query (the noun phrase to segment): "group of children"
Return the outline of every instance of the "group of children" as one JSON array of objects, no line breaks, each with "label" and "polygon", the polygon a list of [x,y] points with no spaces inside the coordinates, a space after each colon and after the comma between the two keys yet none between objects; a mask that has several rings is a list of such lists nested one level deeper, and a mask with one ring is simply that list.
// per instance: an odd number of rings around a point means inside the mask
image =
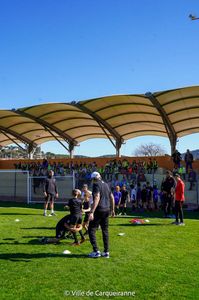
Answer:
[{"label": "group of children", "polygon": [[[91,203],[92,195],[90,191],[86,191],[82,192],[78,189],[74,189],[72,192],[72,198],[68,202],[65,208],[69,208],[70,213],[64,217],[57,223],[56,228],[56,234],[55,238],[43,238],[41,243],[49,243],[58,244],[61,239],[65,238],[66,233],[74,239],[72,245],[77,246],[84,242],[86,239],[85,237],[88,233],[89,214],[91,207]],[[77,237],[77,233],[79,233],[81,240],[79,242]],[[85,232],[83,234],[83,228]],[[83,213],[84,215],[84,221],[83,218]]]},{"label": "group of children", "polygon": [[128,191],[126,185],[124,185],[120,188],[119,184],[115,188],[113,192],[115,203],[115,215],[126,215],[126,212],[128,203],[131,204],[132,211],[137,210],[135,209],[153,210],[157,210],[158,208],[158,203],[159,197],[160,195],[158,190],[157,185],[151,186],[149,182],[148,182],[141,187],[141,185],[139,182],[137,185],[133,184],[131,185],[129,190]]}]

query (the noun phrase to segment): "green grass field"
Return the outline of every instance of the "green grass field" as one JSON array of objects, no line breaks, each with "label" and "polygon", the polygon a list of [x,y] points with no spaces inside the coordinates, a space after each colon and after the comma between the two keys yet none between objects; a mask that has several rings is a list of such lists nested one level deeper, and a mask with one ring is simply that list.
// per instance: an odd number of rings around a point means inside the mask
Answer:
[{"label": "green grass field", "polygon": [[[110,259],[101,258],[97,259],[90,259],[86,256],[92,250],[89,241],[78,247],[71,246],[71,240],[64,240],[58,245],[42,245],[38,240],[43,236],[53,237],[55,233],[54,229],[57,222],[66,213],[60,210],[55,217],[43,217],[41,207],[30,207],[12,204],[11,205],[0,203],[0,221],[1,241],[0,264],[1,280],[0,299],[25,299],[36,299],[40,300],[47,299],[137,299],[173,299],[177,300],[188,299],[199,300],[199,212],[186,212],[185,217],[186,226],[182,227],[169,224],[173,221],[169,219],[162,219],[160,213],[152,214],[142,214],[142,218],[146,218],[151,221],[145,225],[133,225],[129,223],[130,218],[120,217],[110,219]],[[100,229],[97,233],[99,244],[102,250],[101,232]],[[108,296],[110,292],[122,293],[118,296]],[[71,255],[64,255],[63,250],[71,250]],[[125,236],[118,236],[118,233],[125,233]],[[121,296],[124,292],[131,292],[127,295]],[[79,296],[73,296],[76,290]]]}]

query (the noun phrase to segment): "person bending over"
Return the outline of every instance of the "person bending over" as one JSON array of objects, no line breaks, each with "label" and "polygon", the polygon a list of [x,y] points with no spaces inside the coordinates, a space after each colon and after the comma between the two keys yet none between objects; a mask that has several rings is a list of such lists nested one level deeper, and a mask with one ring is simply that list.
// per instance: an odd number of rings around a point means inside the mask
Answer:
[{"label": "person bending over", "polygon": [[67,215],[60,220],[59,221],[56,226],[56,234],[54,238],[49,238],[43,237],[41,240],[42,243],[45,244],[49,243],[58,244],[60,241],[61,240],[65,238],[65,236],[66,232],[70,232],[74,234],[74,232],[76,233],[82,229],[82,226],[80,225],[75,225],[75,227],[72,223],[71,215]]}]

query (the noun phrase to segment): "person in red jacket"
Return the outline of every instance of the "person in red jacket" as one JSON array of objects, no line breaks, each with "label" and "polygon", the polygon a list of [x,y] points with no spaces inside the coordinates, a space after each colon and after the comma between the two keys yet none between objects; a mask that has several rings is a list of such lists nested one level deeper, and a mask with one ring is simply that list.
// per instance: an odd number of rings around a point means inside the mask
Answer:
[{"label": "person in red jacket", "polygon": [[[183,212],[182,207],[185,200],[184,192],[185,188],[185,185],[181,178],[179,174],[175,174],[176,185],[175,190],[175,210],[176,222],[175,220],[174,224],[179,225],[185,225],[183,219]],[[180,218],[180,223],[179,221]]]}]

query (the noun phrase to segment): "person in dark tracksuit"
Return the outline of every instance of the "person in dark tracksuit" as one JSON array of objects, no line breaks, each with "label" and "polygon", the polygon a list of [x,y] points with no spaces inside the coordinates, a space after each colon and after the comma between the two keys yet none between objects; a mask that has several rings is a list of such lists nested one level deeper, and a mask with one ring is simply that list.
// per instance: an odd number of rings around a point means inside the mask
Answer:
[{"label": "person in dark tracksuit", "polygon": [[174,178],[173,177],[171,172],[169,171],[167,171],[166,174],[166,178],[163,182],[162,185],[163,201],[163,205],[164,217],[170,217],[170,216],[172,205],[174,201],[174,197],[175,187],[176,183]]},{"label": "person in dark tracksuit", "polygon": [[[93,202],[89,216],[89,225],[88,230],[90,241],[94,251],[89,254],[89,258],[97,258],[101,256],[109,259],[109,234],[108,229],[110,209],[111,207],[111,215],[114,216],[114,198],[112,193],[107,183],[106,183],[101,179],[101,175],[97,172],[92,172],[91,177],[93,180],[93,188],[92,192],[93,196]],[[96,240],[96,231],[100,225],[101,226],[104,248],[104,252],[101,253],[98,248]]]},{"label": "person in dark tracksuit", "polygon": [[50,202],[51,216],[53,216],[55,215],[54,210],[54,202],[55,198],[58,198],[58,191],[56,183],[56,179],[52,176],[54,176],[54,172],[51,170],[50,169],[48,176],[45,181],[44,184],[44,194],[45,198],[44,209],[44,216],[47,216],[47,211],[49,202]]},{"label": "person in dark tracksuit", "polygon": [[[82,225],[80,224],[73,225],[73,220],[74,220],[70,214],[66,216],[65,216],[60,220],[59,221],[56,226],[56,236],[53,238],[42,237],[41,242],[44,244],[57,244],[61,241],[60,240],[65,238],[66,231],[67,232],[69,232],[74,235],[82,230]],[[74,244],[77,242],[73,243]]]},{"label": "person in dark tracksuit", "polygon": [[[65,237],[65,232],[70,232],[73,236],[74,240],[74,244],[73,242],[72,245],[77,246],[84,242],[85,240],[84,236],[82,232],[82,202],[80,198],[81,196],[81,191],[78,189],[73,189],[72,194],[73,198],[70,199],[67,205],[68,208],[69,206],[70,214],[64,217],[57,223],[56,228],[56,234],[55,238],[45,238],[45,237],[40,241],[43,243],[59,243],[59,241]],[[81,237],[81,241],[79,243],[77,237],[77,233],[78,231]]]},{"label": "person in dark tracksuit", "polygon": [[54,243],[52,244],[57,244],[61,241],[60,240],[64,238],[67,231],[70,231],[71,217],[70,215],[66,215],[68,216],[64,216],[61,220],[60,219],[56,226],[55,231],[56,229],[56,236],[53,238],[42,237],[41,241],[43,244]]}]

